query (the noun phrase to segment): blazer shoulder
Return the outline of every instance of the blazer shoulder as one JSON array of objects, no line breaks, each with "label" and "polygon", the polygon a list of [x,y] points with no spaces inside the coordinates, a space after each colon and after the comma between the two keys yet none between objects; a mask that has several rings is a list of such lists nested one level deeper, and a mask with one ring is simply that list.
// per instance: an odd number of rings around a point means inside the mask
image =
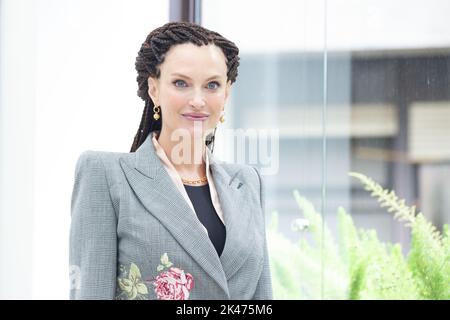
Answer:
[{"label": "blazer shoulder", "polygon": [[121,176],[121,169],[119,159],[123,157],[134,157],[134,153],[130,153],[114,152],[106,151],[84,150],[79,156],[76,163],[75,176],[77,176],[84,173],[88,174],[92,174],[101,170],[105,173],[109,185],[111,186],[118,182]]},{"label": "blazer shoulder", "polygon": [[86,150],[81,153],[78,157],[75,168],[75,174],[78,175],[87,171],[89,171],[99,167],[100,162],[96,151],[88,150]]},{"label": "blazer shoulder", "polygon": [[93,165],[97,164],[102,164],[106,168],[113,166],[115,162],[118,162],[118,159],[123,156],[128,155],[127,153],[114,152],[102,151],[89,150],[85,150],[79,155],[77,160],[76,165],[77,170],[91,167]]}]

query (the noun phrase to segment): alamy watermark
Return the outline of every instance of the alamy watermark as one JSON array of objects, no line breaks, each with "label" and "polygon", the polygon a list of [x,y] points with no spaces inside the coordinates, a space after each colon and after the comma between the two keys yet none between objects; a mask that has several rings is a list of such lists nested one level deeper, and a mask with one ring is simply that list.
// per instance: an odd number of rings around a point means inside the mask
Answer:
[{"label": "alamy watermark", "polygon": [[70,265],[69,268],[69,274],[70,286],[70,290],[79,290],[81,286],[81,270],[79,266],[77,265]]},{"label": "alamy watermark", "polygon": [[[279,129],[257,129],[249,128],[247,129],[221,129],[216,135],[216,143],[219,138],[221,143],[225,143],[225,147],[221,150],[214,149],[214,153],[219,152],[224,161],[229,161],[234,163],[251,165],[259,167],[262,175],[274,175],[278,173],[279,167]],[[204,147],[203,141],[212,134],[212,130],[202,130],[202,122],[195,120],[193,132],[185,128],[178,128],[172,132],[170,139],[176,143],[171,152],[171,159],[174,164],[200,164],[202,161],[202,151]],[[194,139],[191,138],[194,134]]]}]

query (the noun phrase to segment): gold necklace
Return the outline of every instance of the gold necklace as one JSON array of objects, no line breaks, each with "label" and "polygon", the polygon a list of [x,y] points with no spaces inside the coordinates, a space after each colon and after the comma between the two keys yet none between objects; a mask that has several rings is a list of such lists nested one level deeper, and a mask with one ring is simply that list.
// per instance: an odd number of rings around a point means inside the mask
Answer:
[{"label": "gold necklace", "polygon": [[207,176],[205,176],[201,178],[196,180],[192,180],[181,178],[181,179],[183,183],[192,184],[199,184],[207,181]]}]

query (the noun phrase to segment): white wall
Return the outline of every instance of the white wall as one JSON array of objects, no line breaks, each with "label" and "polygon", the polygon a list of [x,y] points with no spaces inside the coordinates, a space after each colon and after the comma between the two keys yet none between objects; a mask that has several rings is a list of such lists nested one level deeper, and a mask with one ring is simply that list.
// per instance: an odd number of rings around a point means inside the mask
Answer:
[{"label": "white wall", "polygon": [[1,10],[1,82],[0,119],[1,123],[0,164],[0,298],[39,299],[67,299],[69,291],[68,246],[70,219],[70,202],[76,160],[81,152],[88,149],[128,152],[139,125],[144,103],[136,94],[137,87],[134,63],[140,46],[150,31],[168,21],[169,1],[127,0],[38,0],[3,0]]},{"label": "white wall", "polygon": [[25,0],[1,1],[0,15],[0,299],[8,299],[27,298],[31,297],[33,265],[32,254],[33,222],[36,212],[33,200],[36,189],[34,177],[35,151],[35,126],[36,94],[35,90],[36,76],[36,21],[34,1]]}]

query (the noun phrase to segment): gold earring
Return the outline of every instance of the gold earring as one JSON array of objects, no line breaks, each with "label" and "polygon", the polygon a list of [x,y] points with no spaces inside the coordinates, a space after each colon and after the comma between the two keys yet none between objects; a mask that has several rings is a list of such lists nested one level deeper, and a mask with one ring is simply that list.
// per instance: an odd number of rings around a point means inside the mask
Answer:
[{"label": "gold earring", "polygon": [[219,121],[222,123],[225,122],[224,112],[220,117]]},{"label": "gold earring", "polygon": [[160,115],[159,114],[160,110],[159,106],[154,106],[153,109],[154,114],[153,115],[154,120],[158,120],[160,119]]}]

